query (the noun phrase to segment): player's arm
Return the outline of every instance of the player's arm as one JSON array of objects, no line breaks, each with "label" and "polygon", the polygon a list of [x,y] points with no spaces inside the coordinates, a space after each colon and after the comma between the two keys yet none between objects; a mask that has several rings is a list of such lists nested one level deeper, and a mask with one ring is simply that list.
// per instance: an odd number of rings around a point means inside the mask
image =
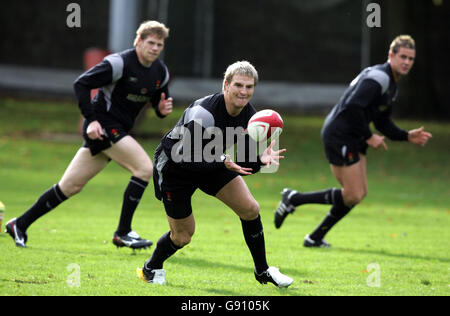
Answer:
[{"label": "player's arm", "polygon": [[89,123],[97,120],[94,109],[91,103],[91,90],[105,86],[112,83],[113,77],[113,69],[111,65],[108,61],[104,60],[103,61],[87,71],[78,77],[74,83],[74,89],[78,100],[78,104],[80,109],[83,116]]},{"label": "player's arm", "polygon": [[258,146],[257,142],[250,137],[247,132],[245,134],[238,137],[236,149],[236,163],[238,167],[251,171],[251,175],[252,174],[259,172],[261,168],[264,164],[261,160],[261,158],[258,154],[257,150]]},{"label": "player's arm", "polygon": [[376,128],[390,139],[396,141],[408,141],[412,143],[420,146],[424,146],[432,135],[431,133],[425,131],[423,126],[422,127],[408,131],[400,128],[393,122],[390,116],[392,111],[386,111],[381,117],[377,118],[374,122]]},{"label": "player's arm", "polygon": [[374,124],[377,130],[379,130],[382,134],[386,136],[390,139],[394,141],[408,141],[408,131],[400,128],[393,122],[390,116],[391,114],[391,110],[387,110],[386,113],[374,120]]},{"label": "player's arm", "polygon": [[359,83],[353,95],[349,98],[348,103],[348,107],[346,111],[346,116],[349,120],[349,122],[354,129],[357,134],[362,136],[366,141],[372,137],[372,133],[370,129],[369,124],[368,112],[370,109],[370,107],[381,94],[381,87],[375,80],[366,79]]},{"label": "player's arm", "polygon": [[355,131],[359,136],[360,134],[369,146],[375,149],[382,147],[387,151],[387,146],[384,141],[384,136],[377,135],[372,133],[369,126],[369,116],[368,112],[371,111],[370,107],[376,104],[376,100],[382,95],[382,87],[378,81],[371,79],[366,79],[359,83],[357,88],[349,101],[348,109],[346,115]]}]

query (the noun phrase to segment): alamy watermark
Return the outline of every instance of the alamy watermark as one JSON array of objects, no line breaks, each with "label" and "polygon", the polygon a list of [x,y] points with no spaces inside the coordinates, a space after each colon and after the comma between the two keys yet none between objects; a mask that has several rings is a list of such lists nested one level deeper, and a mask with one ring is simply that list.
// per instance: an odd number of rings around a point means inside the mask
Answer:
[{"label": "alamy watermark", "polygon": [[373,27],[380,28],[381,26],[381,8],[379,4],[377,3],[369,3],[366,8],[366,12],[370,12],[367,17],[366,21],[366,25],[370,28],[375,28]]},{"label": "alamy watermark", "polygon": [[368,287],[381,287],[381,269],[379,264],[377,263],[372,263],[367,266],[367,270],[369,274],[369,275],[366,280],[366,283]]},{"label": "alamy watermark", "polygon": [[66,23],[67,27],[72,28],[81,28],[81,8],[79,4],[77,3],[69,3],[66,8],[66,12],[70,12],[67,17],[66,19]]},{"label": "alamy watermark", "polygon": [[[69,13],[66,19],[66,23],[67,27],[72,28],[81,28],[81,6],[77,3],[74,2],[67,5],[66,10]],[[375,27],[380,28],[381,26],[381,8],[380,4],[376,3],[369,3],[366,8],[366,12],[371,13],[367,17],[366,21],[366,25],[371,28]]]},{"label": "alamy watermark", "polygon": [[[176,142],[172,147],[170,158],[176,163],[202,163],[223,162],[224,153],[228,155],[237,164],[257,163],[268,147],[268,141],[266,140],[259,142],[254,141],[248,136],[248,132],[242,127],[226,127],[225,131],[215,126],[204,128],[202,126],[202,120],[199,119],[188,128],[182,125],[175,127],[167,137]],[[275,173],[278,169],[277,165],[272,164],[270,167],[265,167],[261,169],[261,173]],[[274,133],[275,135],[269,140],[275,142],[273,149],[275,151],[279,150],[279,133]]]},{"label": "alamy watermark", "polygon": [[67,278],[66,280],[66,284],[71,288],[75,287],[79,288],[81,285],[81,268],[78,264],[74,263],[70,263],[66,268],[66,270],[70,273]]}]

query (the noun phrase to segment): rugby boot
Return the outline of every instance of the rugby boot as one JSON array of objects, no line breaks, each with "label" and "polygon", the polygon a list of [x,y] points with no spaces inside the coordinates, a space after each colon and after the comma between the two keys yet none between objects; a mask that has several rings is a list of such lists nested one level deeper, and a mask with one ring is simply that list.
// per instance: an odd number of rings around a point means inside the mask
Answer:
[{"label": "rugby boot", "polygon": [[290,199],[293,195],[298,193],[297,191],[290,189],[286,188],[280,193],[282,194],[282,198],[277,208],[274,213],[274,221],[276,229],[280,228],[284,221],[287,216],[287,215],[291,214],[295,211],[296,207],[290,202]]},{"label": "rugby boot", "polygon": [[257,274],[255,270],[255,276],[256,280],[262,284],[272,283],[276,286],[280,288],[286,288],[292,284],[293,283],[293,279],[281,273],[278,268],[274,267],[269,267],[267,270],[260,274]]},{"label": "rugby boot", "polygon": [[7,223],[5,227],[7,232],[13,239],[14,240],[17,247],[26,248],[27,236],[26,232],[21,230],[16,224],[17,220],[18,219],[14,218]]},{"label": "rugby boot", "polygon": [[316,241],[311,238],[310,235],[306,235],[304,239],[304,247],[313,248],[331,248],[331,246],[328,242],[324,240]]},{"label": "rugby boot", "polygon": [[131,230],[128,234],[124,235],[120,235],[116,232],[113,237],[113,244],[117,246],[119,248],[123,247],[127,247],[133,249],[145,249],[152,246],[153,242],[149,240],[143,239],[135,232]]}]

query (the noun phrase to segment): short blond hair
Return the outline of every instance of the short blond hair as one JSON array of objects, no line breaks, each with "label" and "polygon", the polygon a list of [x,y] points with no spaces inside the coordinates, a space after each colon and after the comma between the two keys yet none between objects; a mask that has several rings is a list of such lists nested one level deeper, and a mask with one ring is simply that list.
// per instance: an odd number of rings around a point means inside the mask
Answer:
[{"label": "short blond hair", "polygon": [[415,51],[415,42],[413,38],[409,35],[398,35],[392,42],[390,46],[389,53],[390,55],[391,53],[395,54],[402,48],[414,49]]},{"label": "short blond hair", "polygon": [[169,30],[171,30],[164,25],[164,24],[157,21],[144,21],[137,30],[136,32],[136,36],[134,42],[134,46],[136,46],[139,40],[139,39],[144,40],[150,35],[153,35],[165,40],[169,35]]},{"label": "short blond hair", "polygon": [[239,75],[249,77],[254,79],[254,81],[255,87],[259,80],[258,73],[253,65],[247,61],[238,61],[228,66],[228,67],[224,74],[223,87],[223,91],[225,87],[225,82],[230,83],[235,75]]}]

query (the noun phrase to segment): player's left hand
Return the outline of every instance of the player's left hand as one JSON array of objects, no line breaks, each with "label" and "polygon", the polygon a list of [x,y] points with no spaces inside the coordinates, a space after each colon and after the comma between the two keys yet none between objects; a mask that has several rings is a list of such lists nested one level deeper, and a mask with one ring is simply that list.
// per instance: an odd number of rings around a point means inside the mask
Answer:
[{"label": "player's left hand", "polygon": [[159,112],[162,114],[160,115],[166,116],[173,112],[173,98],[170,98],[172,97],[166,99],[166,96],[164,92],[161,95],[161,99],[158,106]]},{"label": "player's left hand", "polygon": [[274,152],[273,148],[276,143],[274,139],[264,152],[260,158],[261,162],[268,167],[270,167],[270,165],[275,164],[276,166],[280,166],[279,161],[280,159],[284,159],[285,157],[281,155],[282,153],[286,152],[286,149],[282,149]]},{"label": "player's left hand", "polygon": [[422,147],[426,145],[427,141],[431,138],[432,138],[432,134],[428,132],[425,131],[423,125],[422,127],[412,130],[411,129],[408,133],[408,141],[414,144],[422,146]]}]

